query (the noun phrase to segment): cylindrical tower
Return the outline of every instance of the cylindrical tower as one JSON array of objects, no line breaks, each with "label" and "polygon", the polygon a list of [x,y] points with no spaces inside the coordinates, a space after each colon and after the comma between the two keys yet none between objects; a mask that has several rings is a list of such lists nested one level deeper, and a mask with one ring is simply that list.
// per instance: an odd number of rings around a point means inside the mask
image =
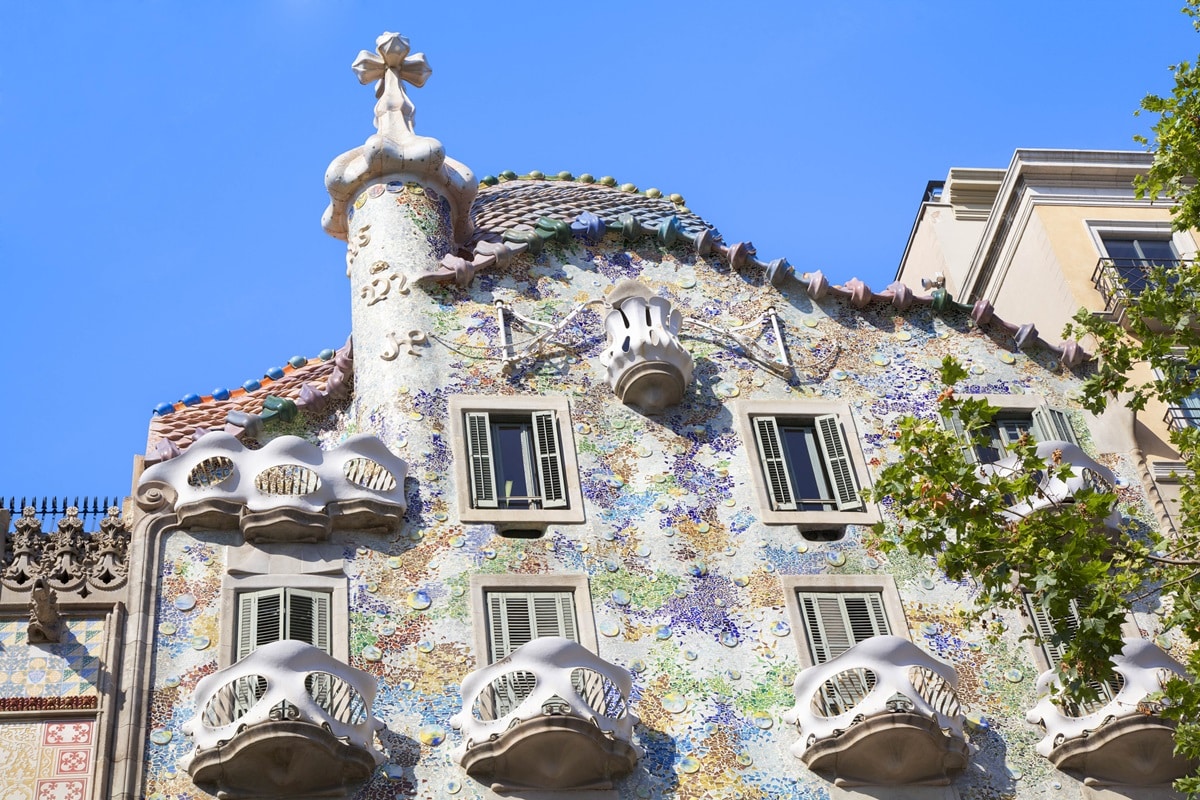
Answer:
[{"label": "cylindrical tower", "polygon": [[419,349],[424,343],[429,303],[422,290],[414,288],[417,277],[437,270],[442,257],[453,254],[471,235],[470,208],[478,185],[468,167],[446,156],[440,140],[415,134],[413,126],[414,108],[404,89],[405,82],[421,87],[431,73],[423,53],[411,54],[407,38],[388,32],[378,38],[375,52],[362,51],[352,65],[361,83],[376,82],[375,133],[363,145],[338,156],[326,171],[326,185],[332,199],[322,221],[327,232],[347,242],[347,274],[351,283],[352,331],[355,353],[355,411],[360,419],[386,408],[400,387],[412,383],[414,371],[421,372]]}]

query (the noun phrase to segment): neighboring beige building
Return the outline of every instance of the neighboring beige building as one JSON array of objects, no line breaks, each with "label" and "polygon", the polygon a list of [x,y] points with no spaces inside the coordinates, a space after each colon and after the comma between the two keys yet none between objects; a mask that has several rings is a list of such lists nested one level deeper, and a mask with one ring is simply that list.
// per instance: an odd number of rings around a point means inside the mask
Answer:
[{"label": "neighboring beige building", "polygon": [[[1133,179],[1148,170],[1153,158],[1145,152],[1017,149],[1007,169],[952,168],[945,181],[929,182],[896,276],[910,286],[941,283],[954,299],[965,304],[990,304],[997,314],[1030,322],[1051,341],[1061,338],[1065,326],[1081,308],[1122,321],[1128,296],[1141,291],[1148,266],[1196,258],[1196,233],[1172,231],[1171,205],[1134,198]],[[1169,444],[1170,426],[1200,424],[1200,396],[1173,408],[1152,403],[1134,419],[1121,408],[1108,415],[1096,434],[1117,449],[1121,439],[1133,437],[1128,449],[1144,464],[1143,479],[1167,531],[1178,500],[1178,455]]]}]

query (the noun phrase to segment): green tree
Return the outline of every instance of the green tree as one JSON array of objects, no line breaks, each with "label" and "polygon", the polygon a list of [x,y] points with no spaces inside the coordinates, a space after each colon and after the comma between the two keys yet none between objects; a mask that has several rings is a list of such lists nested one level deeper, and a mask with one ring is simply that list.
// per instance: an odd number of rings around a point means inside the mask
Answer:
[{"label": "green tree", "polygon": [[[1152,148],[1153,162],[1147,174],[1136,179],[1134,184],[1137,197],[1155,199],[1163,197],[1177,204],[1174,216],[1175,230],[1185,230],[1200,227],[1200,186],[1195,179],[1200,173],[1200,65],[1185,61],[1171,66],[1176,83],[1170,95],[1148,94],[1141,102],[1141,110],[1159,115],[1152,128],[1152,138],[1135,135],[1135,141]],[[1200,32],[1200,0],[1187,0],[1183,12],[1192,18],[1193,26]]]},{"label": "green tree", "polygon": [[[1050,500],[1043,492],[1045,475],[1069,476],[1070,468],[1053,457],[1039,459],[1033,438],[1024,435],[1013,450],[1017,464],[1010,470],[983,470],[965,459],[962,440],[937,420],[909,418],[899,421],[896,445],[901,457],[881,470],[873,495],[888,499],[897,521],[875,527],[881,545],[933,558],[951,579],[972,578],[979,588],[980,613],[995,607],[1018,608],[1023,590],[1039,593],[1052,618],[1067,618],[1075,599],[1082,633],[1058,643],[1066,649],[1058,670],[1067,693],[1077,699],[1087,699],[1095,684],[1109,674],[1110,659],[1121,647],[1120,624],[1132,601],[1158,594],[1174,598],[1164,623],[1193,644],[1186,666],[1192,675],[1200,676],[1200,495],[1195,476],[1200,475],[1200,429],[1182,424],[1170,436],[1190,476],[1183,484],[1173,532],[1142,539],[1103,525],[1118,501],[1112,492],[1085,487],[1067,503],[1050,502],[1038,510],[1014,514],[1012,506],[1034,499]],[[1127,300],[1126,328],[1081,310],[1063,335],[1084,341],[1096,356],[1084,382],[1083,405],[1096,414],[1115,401],[1138,413],[1152,401],[1175,407],[1200,389],[1200,267],[1186,263],[1153,269],[1143,292]],[[1134,183],[1137,197],[1164,198],[1175,204],[1173,226],[1179,230],[1200,228],[1200,100],[1200,67],[1184,61],[1172,67],[1176,84],[1170,96],[1147,95],[1141,109],[1159,115],[1150,138],[1137,138],[1152,148],[1154,159],[1149,172]],[[1164,715],[1177,721],[1176,749],[1181,755],[1200,759],[1200,683],[1174,679],[1165,686]],[[981,446],[995,409],[982,400],[958,397],[952,388],[966,373],[952,357],[943,362],[939,412],[957,416],[965,435]],[[1200,798],[1200,774],[1181,779],[1175,788]],[[1187,0],[1186,12],[1200,32],[1200,0]]]},{"label": "green tree", "polygon": [[[1036,592],[1052,617],[1064,619],[1076,609],[1080,620],[1080,634],[1055,643],[1066,649],[1058,670],[1067,692],[1077,699],[1089,699],[1090,688],[1110,674],[1110,657],[1121,649],[1121,622],[1133,601],[1166,592],[1175,600],[1165,622],[1193,644],[1200,643],[1200,493],[1193,478],[1183,484],[1175,529],[1167,536],[1136,537],[1104,525],[1117,503],[1116,494],[1094,485],[1078,490],[1068,502],[1057,502],[1045,493],[1046,477],[1070,478],[1071,467],[1054,456],[1039,458],[1034,438],[1024,434],[1010,453],[1016,460],[1011,469],[982,469],[966,460],[962,440],[939,420],[908,417],[898,423],[896,444],[900,457],[881,471],[873,496],[888,499],[898,521],[875,528],[883,549],[901,547],[915,554],[934,558],[950,579],[972,578],[979,588],[979,610],[1020,607],[1023,592]],[[1129,300],[1128,330],[1082,310],[1066,333],[1088,339],[1095,349],[1096,363],[1083,383],[1083,406],[1097,413],[1114,400],[1140,412],[1152,398],[1174,406],[1200,389],[1200,269],[1194,264],[1155,268],[1143,293]],[[988,444],[987,428],[997,410],[982,399],[956,396],[953,386],[967,374],[958,362],[948,357],[940,370],[945,387],[938,400],[942,416],[957,416],[964,434],[976,445]],[[1200,686],[1177,679],[1165,686],[1166,715],[1177,721],[1176,746],[1181,754],[1200,759]],[[1170,436],[1192,476],[1200,474],[1200,429],[1181,425]],[[1177,787],[1194,796],[1200,794],[1200,776],[1183,779]],[[1193,649],[1186,665],[1193,675],[1200,675],[1200,649]],[[1039,500],[1042,508],[1014,512],[1021,504]]]}]

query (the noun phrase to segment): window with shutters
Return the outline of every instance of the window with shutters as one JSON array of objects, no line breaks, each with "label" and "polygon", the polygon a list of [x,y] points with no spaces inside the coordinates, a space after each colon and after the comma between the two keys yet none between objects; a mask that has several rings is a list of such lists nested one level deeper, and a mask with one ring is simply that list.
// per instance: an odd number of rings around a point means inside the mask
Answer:
[{"label": "window with shutters", "polygon": [[330,593],[290,588],[279,588],[240,593],[237,598],[238,619],[236,660],[241,660],[262,645],[281,640],[295,640],[305,642],[331,654],[331,598]]},{"label": "window with shutters", "polygon": [[462,521],[495,523],[511,526],[584,521],[568,402],[563,398],[451,397],[450,410],[452,433],[456,447],[456,473],[459,479],[459,508]]},{"label": "window with shutters", "polygon": [[1023,434],[1028,433],[1038,442],[1057,440],[1079,445],[1067,411],[1044,404],[1039,398],[1028,396],[1000,396],[983,396],[990,404],[1000,408],[990,425],[982,430],[982,442],[972,443],[957,415],[942,418],[946,428],[957,434],[963,443],[963,450],[969,462],[985,464],[993,463],[1005,457],[1012,447]]},{"label": "window with shutters", "polygon": [[[1080,618],[1077,603],[1071,599],[1068,615],[1056,619],[1034,594],[1024,593],[1024,603],[1039,645],[1040,666],[1047,670],[1056,669],[1062,661],[1067,643],[1079,632]],[[1080,702],[1065,700],[1063,708],[1068,715],[1079,716],[1090,713],[1104,706],[1121,689],[1121,678],[1115,671],[1108,680],[1089,684],[1099,697],[1095,700]]]},{"label": "window with shutters", "polygon": [[873,636],[893,634],[908,636],[900,598],[893,579],[888,575],[868,576],[797,575],[781,577],[786,596],[794,601],[789,604],[789,612],[797,635],[802,665],[806,667],[827,662]]},{"label": "window with shutters", "polygon": [[797,524],[807,528],[873,523],[878,513],[863,500],[866,472],[854,425],[847,407],[835,404],[762,402],[751,401],[742,404],[742,426],[751,462],[751,474],[759,493],[762,521],[769,524]]},{"label": "window with shutters", "polygon": [[291,545],[244,545],[226,549],[226,571],[222,578],[218,659],[221,668],[228,667],[262,645],[282,639],[294,639],[310,643],[344,662],[348,662],[348,586],[344,569],[343,546],[339,544],[310,544],[299,548]]},{"label": "window with shutters", "polygon": [[[593,652],[597,652],[597,641],[587,576],[579,574],[478,574],[471,577],[472,612],[475,637],[475,650],[479,664],[499,662],[526,643],[540,637],[557,636],[576,641]],[[486,700],[485,715],[503,716],[531,692],[536,677],[529,673],[513,672],[497,683]],[[581,685],[576,688],[583,694],[588,687]]]}]

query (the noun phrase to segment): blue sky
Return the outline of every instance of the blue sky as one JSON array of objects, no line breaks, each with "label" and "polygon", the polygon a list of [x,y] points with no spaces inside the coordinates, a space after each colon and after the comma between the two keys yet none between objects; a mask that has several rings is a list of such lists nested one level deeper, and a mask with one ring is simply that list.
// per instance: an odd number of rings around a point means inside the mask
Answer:
[{"label": "blue sky", "polygon": [[482,176],[503,171],[588,172],[684,195],[690,208],[717,226],[727,241],[751,240],[765,260],[785,256],[800,270],[822,269],[836,283],[857,276],[881,290],[895,273],[926,180],[944,178],[951,166],[1003,167],[1017,147],[1136,148],[1131,139],[1151,122],[1132,113],[1145,92],[1170,90],[1169,63],[1195,57],[1200,42],[1175,0],[795,3],[613,2],[591,4],[276,1],[255,3],[6,3],[0,39],[0,262],[5,288],[0,333],[10,364],[0,394],[0,496],[127,494],[133,457],[141,451],[154,405],[255,378],[290,358],[341,345],[349,332],[349,290],[344,273],[344,245],[321,231],[326,165],[372,133],[372,90],[358,85],[349,64],[385,30],[399,31],[428,56],[434,75],[413,92],[418,133],[441,138],[450,154]]}]

